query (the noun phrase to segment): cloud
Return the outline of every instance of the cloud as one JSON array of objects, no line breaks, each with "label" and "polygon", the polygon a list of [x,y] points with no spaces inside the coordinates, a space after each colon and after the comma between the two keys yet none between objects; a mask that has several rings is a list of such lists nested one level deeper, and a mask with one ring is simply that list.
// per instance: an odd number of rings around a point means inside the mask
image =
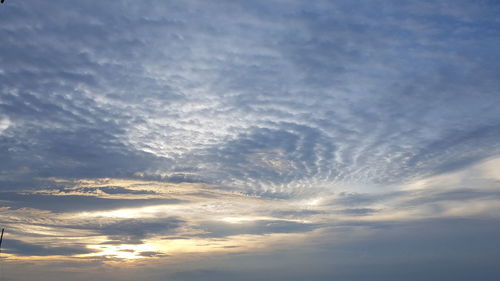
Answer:
[{"label": "cloud", "polygon": [[98,224],[92,224],[73,226],[77,228],[95,231],[99,234],[108,236],[109,241],[105,244],[120,243],[124,244],[131,243],[142,243],[141,240],[152,236],[157,236],[175,233],[175,229],[179,228],[185,221],[175,218],[160,218],[158,219],[126,219],[108,222],[100,220]]},{"label": "cloud", "polygon": [[352,208],[348,209],[345,209],[341,211],[342,213],[350,215],[361,215],[359,216],[370,214],[377,212],[377,210],[376,209],[368,208]]},{"label": "cloud", "polygon": [[[98,190],[103,192],[107,194],[133,194],[137,195],[141,194],[145,195],[146,194],[155,194],[155,192],[154,191],[140,190],[131,190],[121,187],[107,187],[103,188],[99,188]],[[90,191],[92,189],[86,188],[88,189],[84,189],[84,191],[86,190]]]},{"label": "cloud", "polygon": [[[9,258],[18,261],[18,256],[93,255],[98,267],[70,277],[89,280],[88,272],[103,273],[106,280],[211,280],[361,280],[372,278],[383,280],[420,279],[461,280],[488,280],[499,274],[490,261],[498,260],[496,243],[499,208],[498,178],[500,125],[498,13],[500,8],[495,1],[434,1],[404,2],[393,0],[376,3],[365,1],[157,1],[88,1],[77,3],[54,1],[9,1],[0,7],[0,81],[0,222],[15,234]],[[113,278],[99,267],[121,259],[149,260],[139,278],[132,267]]]},{"label": "cloud", "polygon": [[150,251],[146,251],[144,252],[140,252],[139,255],[143,257],[164,257],[169,255],[166,255],[160,252]]},{"label": "cloud", "polygon": [[267,220],[260,220],[249,222],[235,223],[213,222],[215,221],[202,222],[199,227],[202,230],[207,233],[202,236],[213,237],[223,237],[236,235],[249,234],[260,235],[278,233],[298,233],[311,231],[321,226],[317,224],[293,222],[294,221],[273,220],[275,221]]},{"label": "cloud", "polygon": [[[488,59],[499,40],[484,29],[494,18],[488,6],[461,2],[452,10],[433,2],[399,5],[389,2],[376,9],[343,1],[334,3],[321,1],[313,5],[297,3],[162,3],[153,1],[145,6],[138,3],[98,3],[70,6],[62,2],[20,4],[10,3],[8,18],[0,31],[5,41],[1,48],[5,55],[2,64],[10,66],[0,72],[3,78],[1,111],[16,125],[3,133],[0,148],[6,160],[2,166],[4,186],[16,186],[29,177],[89,177],[146,175],[174,182],[204,182],[236,187],[263,194],[303,192],[318,182],[350,182],[395,183],[468,165],[498,152],[498,116],[494,107],[498,85],[495,60]],[[64,10],[56,15],[34,13],[37,9]],[[483,48],[466,38],[481,38]],[[29,48],[31,42],[36,42],[37,48]]]},{"label": "cloud", "polygon": [[473,201],[485,199],[491,199],[496,200],[500,199],[500,192],[496,191],[484,191],[472,189],[458,189],[453,191],[441,192],[437,192],[429,194],[423,194],[418,198],[409,201],[407,204],[412,205],[420,205],[439,202],[446,201],[455,201],[460,202]]},{"label": "cloud", "polygon": [[32,208],[57,212],[78,212],[85,211],[108,210],[127,207],[137,207],[155,204],[178,204],[186,201],[175,199],[163,199],[159,198],[141,199],[120,199],[102,198],[95,196],[73,195],[60,196],[56,195],[31,194],[27,194],[12,192],[0,192],[1,197],[0,202],[3,202],[3,206],[8,206],[12,208]]},{"label": "cloud", "polygon": [[21,256],[49,256],[58,255],[65,256],[83,254],[87,254],[93,251],[89,249],[82,245],[81,246],[55,247],[43,245],[39,245],[25,242],[13,239],[9,239],[3,246],[5,247],[5,252],[16,255]]},{"label": "cloud", "polygon": [[9,118],[5,116],[0,116],[0,133],[1,133],[7,129],[11,126],[11,122]]},{"label": "cloud", "polygon": [[[235,255],[218,258],[215,264],[224,264],[224,268],[213,266],[198,266],[194,269],[181,271],[173,274],[171,278],[181,280],[218,280],[226,278],[233,280],[265,280],[269,278],[276,280],[302,280],[307,277],[316,280],[326,280],[339,279],[356,281],[369,279],[380,280],[400,280],[404,278],[411,280],[419,280],[426,278],[445,280],[468,280],[477,276],[493,281],[498,272],[494,262],[498,257],[498,246],[489,243],[499,232],[497,220],[446,219],[444,220],[425,220],[418,222],[375,223],[374,225],[363,225],[333,228],[304,244],[281,248],[264,254],[252,255]],[[443,273],[443,266],[450,270]],[[469,253],[464,257],[463,252]]]}]

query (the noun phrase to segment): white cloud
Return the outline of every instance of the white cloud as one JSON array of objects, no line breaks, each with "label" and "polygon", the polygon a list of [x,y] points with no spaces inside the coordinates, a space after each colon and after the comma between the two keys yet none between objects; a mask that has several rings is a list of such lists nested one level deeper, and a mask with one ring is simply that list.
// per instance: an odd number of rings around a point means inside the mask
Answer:
[{"label": "white cloud", "polygon": [[11,121],[8,117],[9,116],[0,116],[0,133],[1,133],[7,129],[11,126],[12,126],[12,122]]}]

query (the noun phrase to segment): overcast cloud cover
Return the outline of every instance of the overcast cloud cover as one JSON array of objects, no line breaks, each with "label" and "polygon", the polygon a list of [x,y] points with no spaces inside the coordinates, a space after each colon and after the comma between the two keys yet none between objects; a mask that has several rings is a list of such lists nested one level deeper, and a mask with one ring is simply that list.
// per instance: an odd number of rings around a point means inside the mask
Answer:
[{"label": "overcast cloud cover", "polygon": [[[7,280],[76,280],[89,280],[89,274],[103,280],[428,280],[500,280],[500,232],[500,5],[497,1],[428,0],[418,1],[260,1],[131,1],[7,0],[0,7],[0,225],[8,229],[3,260]],[[27,262],[33,265],[30,270],[21,270]]]}]

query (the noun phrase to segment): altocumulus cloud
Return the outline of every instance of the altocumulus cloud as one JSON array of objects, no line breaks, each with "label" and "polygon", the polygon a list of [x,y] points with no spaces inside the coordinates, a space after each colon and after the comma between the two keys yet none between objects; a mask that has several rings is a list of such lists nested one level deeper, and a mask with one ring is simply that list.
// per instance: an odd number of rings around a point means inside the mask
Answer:
[{"label": "altocumulus cloud", "polygon": [[[79,3],[57,1],[49,3],[11,3],[3,8],[2,43],[1,127],[2,177],[5,186],[13,186],[30,177],[88,177],[144,175],[177,181],[201,181],[273,192],[300,191],[319,182],[397,182],[408,178],[453,170],[497,152],[500,120],[494,106],[499,102],[497,73],[498,39],[495,35],[497,6],[460,1],[450,5],[429,1],[417,4],[393,2],[375,3],[318,1],[313,4],[296,2],[215,2]],[[60,13],[42,13],[43,9],[65,11]]]},{"label": "altocumulus cloud", "polygon": [[[8,1],[0,6],[0,219],[16,236],[9,247],[10,258],[58,255],[109,258],[152,258],[196,252],[234,252],[268,246],[277,251],[247,256],[219,256],[215,261],[233,266],[234,270],[220,270],[206,261],[167,274],[157,267],[142,280],[221,280],[295,280],[364,280],[373,272],[379,273],[373,280],[402,280],[405,274],[388,266],[404,259],[415,262],[406,266],[407,272],[429,272],[428,280],[437,278],[440,270],[427,261],[457,269],[462,275],[448,275],[439,280],[496,280],[500,273],[489,265],[499,256],[487,247],[498,242],[500,119],[499,4],[495,1],[322,1],[155,1],[27,1]],[[279,246],[278,237],[299,243],[292,249]],[[84,274],[72,276],[75,280],[88,280]],[[309,257],[315,265],[304,265],[304,257]],[[388,250],[393,240],[397,249]],[[364,270],[356,270],[358,261]],[[18,280],[34,279],[27,275]]]}]

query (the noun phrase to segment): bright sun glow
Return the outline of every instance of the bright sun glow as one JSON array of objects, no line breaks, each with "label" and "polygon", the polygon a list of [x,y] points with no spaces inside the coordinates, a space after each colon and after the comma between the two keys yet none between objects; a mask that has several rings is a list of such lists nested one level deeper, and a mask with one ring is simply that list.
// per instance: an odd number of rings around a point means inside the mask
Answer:
[{"label": "bright sun glow", "polygon": [[96,252],[91,254],[83,255],[88,257],[95,256],[103,256],[111,258],[128,259],[137,259],[151,256],[152,253],[156,253],[156,249],[152,245],[144,243],[146,244],[131,244],[109,245],[89,245],[88,248],[91,249],[96,250]]}]

